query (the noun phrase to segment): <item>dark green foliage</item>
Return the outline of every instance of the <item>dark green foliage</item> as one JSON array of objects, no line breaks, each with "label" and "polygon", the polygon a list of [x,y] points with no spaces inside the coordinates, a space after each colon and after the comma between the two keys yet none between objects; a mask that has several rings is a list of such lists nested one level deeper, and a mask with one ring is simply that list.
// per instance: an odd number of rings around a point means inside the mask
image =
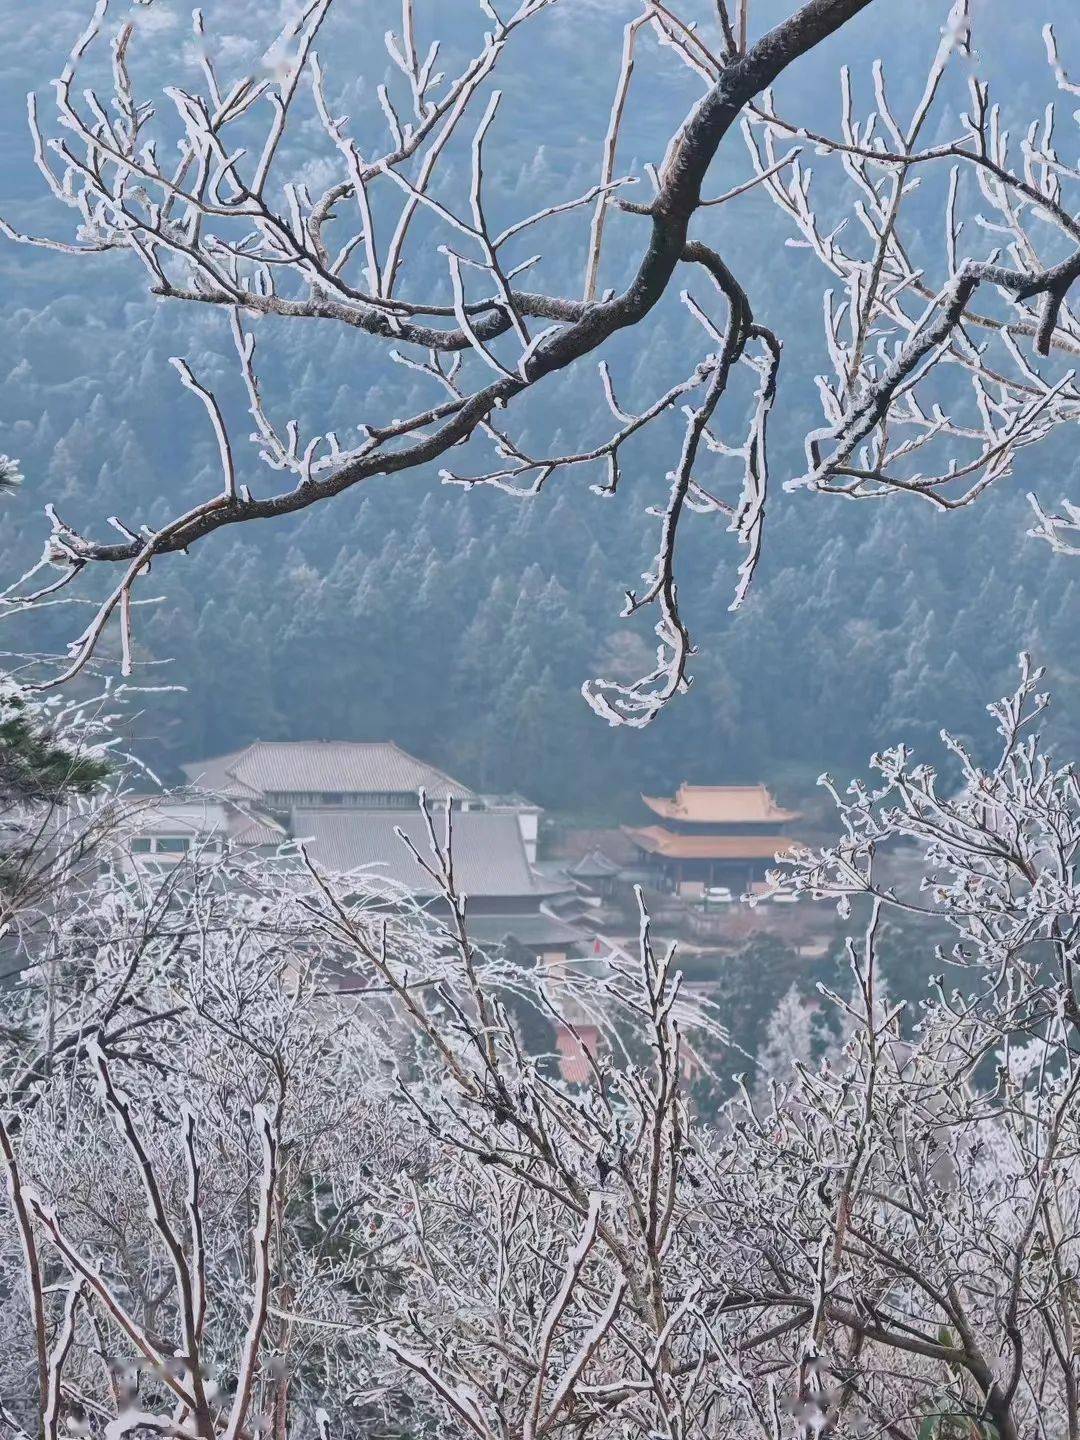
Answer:
[{"label": "dark green foliage", "polygon": [[99,758],[83,755],[61,742],[48,722],[19,693],[0,694],[0,802],[6,805],[38,801],[56,801],[66,794],[85,794],[101,783],[109,771],[108,765]]},{"label": "dark green foliage", "polygon": [[[655,641],[646,625],[618,619],[623,597],[655,553],[657,527],[644,508],[662,501],[680,430],[677,416],[627,451],[619,495],[602,501],[587,490],[596,475],[569,470],[531,501],[440,486],[434,472],[381,478],[297,518],[242,527],[159,564],[144,593],[166,597],[135,612],[136,662],[173,661],[138,677],[185,687],[146,701],[140,749],[161,770],[261,738],[393,739],[480,789],[515,789],[548,806],[617,822],[639,816],[638,794],[695,782],[767,781],[786,798],[801,798],[822,768],[850,771],[883,742],[925,743],[943,723],[959,735],[980,735],[985,697],[1010,688],[1017,650],[1027,647],[1049,668],[1058,741],[1077,749],[1080,683],[1075,667],[1077,564],[1026,538],[1029,487],[1054,506],[1076,483],[1071,435],[1023,452],[1016,472],[970,510],[944,516],[918,504],[856,505],[781,489],[803,467],[802,438],[818,417],[812,376],[823,368],[820,294],[829,281],[812,255],[783,248],[788,229],[762,196],[699,220],[739,274],[761,319],[784,335],[784,367],[775,416],[766,556],[744,611],[728,614],[739,552],[717,517],[692,517],[680,542],[680,602],[697,643],[693,690],[646,732],[611,731],[588,711],[578,691],[595,674],[625,679],[649,669]],[[11,278],[0,301],[2,352],[18,358],[0,392],[0,444],[23,455],[33,479],[0,510],[0,571],[10,581],[40,554],[45,500],[100,537],[108,515],[153,526],[220,485],[213,437],[182,405],[167,357],[183,353],[218,388],[235,433],[240,478],[262,495],[281,482],[256,460],[224,315],[147,299],[132,269],[3,247]],[[490,157],[504,221],[535,209],[536,195],[569,196],[591,182],[610,97],[614,49],[595,5],[554,10],[541,55],[510,47],[508,84],[528,87],[528,127],[508,127]],[[389,363],[380,342],[331,326],[266,323],[257,325],[266,403],[311,434],[425,406],[435,397],[413,373]],[[614,341],[607,354],[624,405],[638,408],[683,373],[701,338],[674,294],[640,331]],[[606,436],[610,422],[594,373],[581,368],[542,386],[514,416],[515,434],[537,454]],[[787,99],[807,122],[835,123],[837,67],[846,61],[864,93],[881,32],[869,18],[802,65]],[[694,92],[686,68],[657,61],[627,117],[626,163],[656,159]],[[980,37],[980,64],[1006,66],[1017,107],[1044,98],[1047,77],[1037,18],[1007,16],[999,5]],[[23,81],[0,94],[10,194],[22,209],[58,218],[41,193],[23,132]],[[916,76],[938,39],[941,7],[921,2],[896,38],[898,76]],[[62,651],[82,618],[57,607],[8,640],[30,651]],[[536,285],[576,294],[581,237],[567,221]],[[10,58],[43,83],[63,65],[71,37],[42,26],[41,51]],[[640,250],[640,217],[612,216],[611,283]],[[716,159],[715,190],[745,178],[746,160],[737,139]],[[462,451],[453,468],[480,470],[491,455]],[[941,214],[926,200],[927,234],[936,236]],[[542,61],[550,81],[537,87],[531,70]]]},{"label": "dark green foliage", "polygon": [[942,1405],[924,1418],[918,1432],[918,1440],[998,1440],[998,1429],[988,1422],[976,1420],[962,1412],[947,1409],[949,1401],[943,1401]]},{"label": "dark green foliage", "polygon": [[[919,1427],[916,1440],[1000,1440],[999,1427],[984,1419],[978,1418],[969,1407],[958,1402],[955,1397],[944,1394],[933,1400]],[[938,1338],[941,1344],[950,1346],[956,1343],[953,1333],[948,1327],[940,1327]],[[963,1391],[962,1373],[958,1368],[950,1367],[958,1391]]]}]

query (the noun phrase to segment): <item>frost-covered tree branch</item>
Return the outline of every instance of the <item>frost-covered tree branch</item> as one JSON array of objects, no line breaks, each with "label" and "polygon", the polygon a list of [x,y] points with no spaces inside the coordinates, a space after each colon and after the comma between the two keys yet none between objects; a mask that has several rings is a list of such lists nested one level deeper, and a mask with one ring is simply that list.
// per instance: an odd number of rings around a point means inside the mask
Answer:
[{"label": "frost-covered tree branch", "polygon": [[[657,613],[658,667],[631,686],[595,681],[585,697],[612,723],[646,724],[687,683],[691,639],[679,612],[675,574],[678,531],[688,510],[720,511],[746,550],[733,591],[736,606],[747,592],[761,547],[766,495],[765,420],[774,397],[780,342],[754,318],[746,294],[720,257],[689,233],[693,218],[719,202],[702,195],[712,159],[747,106],[792,64],[851,20],[870,0],[810,0],[753,43],[746,38],[746,6],[733,21],[721,5],[720,41],[715,48],[671,6],[649,0],[628,28],[596,182],[577,197],[538,197],[534,208],[497,232],[492,226],[488,156],[505,125],[506,100],[490,87],[503,53],[544,21],[557,0],[522,0],[504,14],[486,0],[479,6],[487,32],[472,58],[450,75],[437,69],[438,40],[423,40],[424,10],[404,0],[399,31],[385,40],[397,81],[378,87],[383,132],[360,137],[337,111],[318,47],[334,34],[334,0],[301,6],[267,54],[270,73],[225,81],[204,16],[195,12],[202,88],[168,85],[160,103],[140,99],[131,74],[138,32],[130,19],[111,30],[107,5],[98,5],[56,85],[57,135],[48,135],[34,97],[29,111],[37,164],[55,199],[78,214],[74,240],[40,241],[4,224],[9,238],[85,254],[124,250],[141,262],[153,295],[229,311],[261,461],[289,483],[269,493],[247,473],[219,402],[182,357],[175,360],[182,382],[201,402],[222,458],[222,490],[152,529],[111,516],[122,538],[112,544],[85,536],[50,510],[51,533],[41,568],[62,571],[45,589],[51,595],[89,568],[115,563],[121,576],[72,650],[63,680],[83,669],[114,617],[121,628],[125,670],[130,667],[132,595],[154,561],[235,523],[298,512],[376,475],[392,475],[444,461],[451,448],[474,439],[494,446],[497,464],[443,478],[534,494],[559,470],[606,467],[601,493],[615,492],[624,443],[681,402],[687,407],[687,432],[660,518],[660,545],[643,593],[629,592],[628,615],[646,607]],[[253,324],[260,316],[333,323],[387,343],[387,355],[429,372],[439,398],[409,417],[369,418],[347,443],[332,429],[303,437],[296,422],[271,415],[255,372]],[[643,324],[675,278],[701,264],[708,270],[730,315],[725,328],[715,324],[704,301],[692,301],[706,343],[683,381],[632,416],[620,409],[601,350],[616,333]],[[621,202],[631,176],[617,173],[619,137],[645,33],[691,69],[704,91],[650,174],[656,193],[646,204]],[[500,414],[546,378],[595,355],[617,428],[606,442],[563,455],[530,454],[511,435]],[[584,299],[522,289],[519,277],[541,257],[511,257],[590,212]],[[641,216],[640,260],[625,290],[598,294],[606,216],[615,203]],[[712,433],[708,424],[741,363],[756,377],[745,439],[736,443]],[[295,132],[316,127],[336,179],[314,190],[294,175]],[[734,500],[715,493],[729,484],[721,458],[717,480],[703,481],[702,444],[710,456],[734,458],[742,477]],[[83,85],[81,76],[104,46],[110,46],[112,94]],[[439,179],[461,142],[469,145],[468,177],[456,195]],[[7,593],[9,607],[39,602],[33,574]],[[735,201],[754,179],[718,199]]]},{"label": "frost-covered tree branch", "polygon": [[[49,1065],[31,1065],[45,1017],[31,966],[11,1034],[0,1142],[11,1206],[0,1230],[7,1342],[0,1366],[0,1402],[26,1433],[51,1425],[217,1438],[268,1426],[285,1437],[379,1423],[486,1437],[674,1435],[788,1437],[1073,1435],[1080,1422],[1075,1272],[1080,1254],[1076,853],[1080,840],[1080,792],[1074,767],[1052,761],[1036,732],[1047,701],[1026,661],[1017,693],[992,708],[1001,746],[988,764],[947,739],[946,776],[894,749],[876,758],[881,784],[833,788],[844,835],[834,847],[797,854],[777,883],[851,907],[850,991],[822,992],[837,1038],[790,1069],[776,1059],[710,1119],[688,1103],[697,1032],[714,1021],[684,995],[675,952],[656,950],[644,915],[637,961],[542,977],[478,950],[469,940],[467,899],[456,891],[451,834],[434,814],[414,857],[443,898],[437,915],[298,861],[208,855],[174,873],[167,907],[148,889],[98,879],[53,915],[66,958],[52,989],[65,1003]],[[891,1000],[880,949],[889,913],[953,937],[917,1016]],[[578,1028],[589,1076],[572,1090],[520,1033],[524,1002]],[[887,861],[896,846],[920,856],[920,881],[901,887]],[[117,975],[128,988],[110,1010]]]},{"label": "frost-covered tree branch", "polygon": [[[812,132],[777,113],[771,93],[749,107],[742,126],[756,174],[797,234],[789,243],[811,250],[843,289],[825,297],[826,340],[834,374],[817,378],[825,423],[806,437],[807,471],[787,484],[856,498],[881,498],[903,490],[947,509],[966,505],[1011,471],[1017,453],[1078,415],[1073,370],[1052,363],[1079,353],[1069,295],[1080,270],[1080,233],[1066,196],[1076,174],[1057,154],[1053,104],[1011,144],[1005,115],[978,77],[969,78],[969,103],[955,139],[927,146],[921,138],[936,120],[953,56],[972,56],[972,6],[955,0],[920,95],[910,114],[900,114],[889,97],[886,67],[878,61],[869,80],[874,102],[861,117],[854,97],[859,78],[843,69],[840,87],[841,126],[835,137]],[[803,159],[779,168],[777,150],[797,140],[837,163],[852,203],[829,194],[815,206],[820,187]],[[943,222],[939,254],[926,244],[914,211],[929,189],[940,199]],[[1051,78],[1067,94],[1073,90],[1059,61],[1052,25],[1044,28]],[[853,213],[859,225],[835,224],[829,213]]]},{"label": "frost-covered tree branch", "polygon": [[[768,482],[766,420],[774,406],[784,327],[768,325],[708,235],[712,214],[751,191],[764,190],[842,289],[825,295],[825,341],[834,374],[817,378],[824,420],[806,436],[807,469],[785,485],[854,499],[914,494],[945,510],[967,505],[1011,472],[1018,454],[1079,414],[1070,357],[1080,350],[1069,298],[1080,269],[1080,231],[1067,198],[1076,174],[1056,149],[1053,105],[1012,149],[1003,116],[977,77],[956,138],[926,145],[958,66],[973,56],[969,0],[956,0],[935,36],[924,87],[910,114],[897,113],[880,62],[869,78],[873,105],[859,117],[855,77],[842,70],[839,134],[820,134],[777,112],[772,87],[793,63],[856,18],[871,0],[810,0],[758,40],[746,40],[748,12],[720,9],[718,37],[654,0],[627,24],[596,182],[577,196],[536,196],[535,206],[499,230],[492,225],[491,160],[514,102],[493,85],[503,57],[570,0],[522,0],[504,14],[483,0],[483,42],[453,74],[441,72],[424,8],[403,0],[399,31],[385,37],[395,83],[379,85],[380,125],[362,137],[337,109],[319,47],[332,41],[341,6],[320,0],[301,6],[267,53],[267,70],[225,82],[203,14],[195,12],[202,87],[166,86],[159,101],[139,99],[129,66],[142,38],[130,19],[110,30],[108,6],[99,4],[56,85],[56,135],[48,134],[35,98],[29,108],[37,165],[57,201],[78,213],[73,241],[41,241],[3,224],[9,238],[82,253],[124,250],[141,263],[153,295],[228,313],[264,479],[230,431],[227,408],[181,356],[173,364],[201,406],[221,457],[222,489],[152,528],[110,516],[122,538],[110,543],[83,534],[49,509],[51,532],[41,564],[6,593],[9,609],[41,603],[88,570],[115,564],[120,575],[55,680],[78,674],[115,618],[130,670],[133,594],[154,563],[236,523],[297,513],[371,478],[436,466],[443,481],[535,498],[557,473],[601,472],[591,488],[610,498],[643,430],[681,407],[687,426],[656,516],[661,538],[642,590],[629,587],[624,615],[655,615],[657,666],[630,684],[598,679],[582,687],[591,706],[612,724],[646,725],[688,682],[693,643],[678,603],[679,530],[693,511],[724,515],[745,552],[732,588],[732,609],[745,598],[763,545]],[[259,381],[254,332],[262,316],[354,329],[432,386],[432,402],[405,416],[368,416],[348,439],[330,423],[316,434],[272,413]],[[643,203],[625,198],[635,175],[618,173],[619,138],[649,38],[692,72],[703,94],[646,174],[655,194]],[[622,407],[605,348],[620,332],[644,325],[671,285],[679,284],[704,342],[684,378],[632,413]],[[594,358],[613,426],[607,439],[549,455],[513,435],[524,396],[557,373]],[[584,298],[523,288],[521,278],[543,259],[527,246],[560,245],[577,217],[586,218]],[[600,292],[607,218],[614,206],[641,219],[640,259],[625,289]],[[752,165],[747,180],[714,197],[706,192],[711,164],[738,124]],[[930,243],[912,205],[937,186],[944,222],[940,248]],[[104,46],[110,46],[112,97],[80,80]],[[1040,512],[1036,533],[1066,552],[1071,521]],[[315,188],[298,178],[314,133],[327,182]],[[1047,26],[1048,82],[1073,93]],[[808,149],[836,164],[838,185],[811,179]],[[726,318],[692,287],[704,270]],[[449,452],[465,444],[471,462],[451,466]],[[38,570],[61,574],[36,590]],[[735,374],[756,377],[744,395]]]}]

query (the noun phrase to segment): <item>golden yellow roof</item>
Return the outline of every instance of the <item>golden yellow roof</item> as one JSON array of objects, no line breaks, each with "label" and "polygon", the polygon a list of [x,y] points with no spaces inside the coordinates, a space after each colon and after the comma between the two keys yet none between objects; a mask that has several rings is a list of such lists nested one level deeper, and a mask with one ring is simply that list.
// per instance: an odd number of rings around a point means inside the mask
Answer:
[{"label": "golden yellow roof", "polygon": [[639,828],[623,827],[628,837],[645,851],[667,858],[678,859],[752,860],[771,859],[791,848],[794,842],[788,837],[767,835],[678,835],[666,830],[661,825]]},{"label": "golden yellow roof", "polygon": [[735,786],[694,786],[683,781],[673,799],[643,796],[644,803],[661,818],[696,823],[783,823],[799,818],[798,813],[780,808],[765,785]]}]

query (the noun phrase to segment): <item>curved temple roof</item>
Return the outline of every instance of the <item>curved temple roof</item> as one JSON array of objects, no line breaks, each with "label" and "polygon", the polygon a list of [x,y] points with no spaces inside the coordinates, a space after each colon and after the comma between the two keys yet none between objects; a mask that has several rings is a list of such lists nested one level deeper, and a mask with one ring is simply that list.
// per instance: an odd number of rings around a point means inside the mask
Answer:
[{"label": "curved temple roof", "polygon": [[779,835],[687,835],[673,834],[660,826],[638,828],[624,827],[624,833],[646,852],[666,858],[675,859],[730,860],[771,859],[793,847],[794,841]]},{"label": "curved temple roof", "polygon": [[[304,842],[313,860],[325,870],[343,874],[365,870],[419,895],[435,894],[435,888],[397,832],[401,831],[426,859],[431,857],[426,823],[419,812],[367,811],[344,808],[297,808],[293,813],[291,828],[296,839]],[[515,814],[501,812],[471,811],[453,815],[453,846],[455,878],[462,894],[472,897],[541,897],[566,891],[569,886],[547,881],[530,867]],[[435,815],[436,835],[442,836],[443,816]]]},{"label": "curved temple roof", "polygon": [[622,867],[610,858],[599,848],[594,848],[567,869],[567,873],[575,878],[586,879],[604,879],[617,877],[621,873]]},{"label": "curved temple roof", "polygon": [[683,781],[673,799],[642,795],[644,803],[663,819],[697,823],[785,823],[799,818],[799,813],[780,808],[765,785],[739,786],[693,786]]},{"label": "curved temple roof", "polygon": [[415,794],[422,786],[430,799],[472,799],[474,792],[436,768],[413,757],[391,742],[299,741],[268,742],[257,741],[242,749],[210,760],[188,763],[182,767],[192,785],[226,795],[265,796],[269,794],[336,793]]}]

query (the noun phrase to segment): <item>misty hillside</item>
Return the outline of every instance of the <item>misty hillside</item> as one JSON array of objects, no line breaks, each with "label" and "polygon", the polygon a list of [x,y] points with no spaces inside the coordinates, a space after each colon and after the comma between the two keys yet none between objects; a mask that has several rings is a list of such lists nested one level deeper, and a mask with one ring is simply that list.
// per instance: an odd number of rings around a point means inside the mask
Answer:
[{"label": "misty hillside", "polygon": [[[1075,447],[1064,436],[1020,454],[1016,471],[971,511],[945,515],[905,497],[858,505],[781,488],[802,467],[802,435],[817,422],[813,377],[824,365],[818,261],[783,244],[790,232],[774,207],[757,192],[699,221],[723,243],[759,313],[785,340],[765,557],[743,611],[728,614],[740,554],[721,517],[691,517],[680,542],[681,602],[700,651],[693,662],[694,692],[645,732],[609,731],[577,697],[582,682],[598,674],[639,674],[654,644],[647,618],[620,621],[621,602],[655,553],[657,523],[644,510],[662,499],[678,433],[677,416],[626,450],[620,493],[604,500],[589,492],[599,473],[571,469],[530,500],[440,484],[436,470],[369,481],[328,507],[216,536],[190,556],[163,559],[136,619],[140,681],[185,689],[146,697],[136,747],[162,770],[260,738],[391,738],[487,789],[524,789],[547,806],[617,813],[641,788],[671,788],[681,779],[759,779],[803,789],[823,765],[857,764],[885,736],[925,742],[944,721],[963,734],[977,726],[985,697],[1008,684],[1017,651],[1028,647],[1050,668],[1058,699],[1058,735],[1077,739],[1080,683],[1068,646],[1077,618],[1076,568],[1027,538],[1029,488],[1054,505],[1076,473]],[[44,253],[0,245],[0,333],[6,364],[0,404],[0,449],[20,458],[27,482],[0,512],[0,560],[11,577],[36,558],[47,532],[42,506],[51,500],[65,519],[103,529],[106,515],[151,525],[215,486],[216,448],[199,406],[181,391],[167,357],[181,354],[218,389],[242,436],[246,418],[224,315],[154,300],[128,258]],[[567,199],[592,183],[600,160],[582,141],[603,131],[627,6],[614,1],[561,11],[507,53],[494,185],[503,223],[534,208],[533,196]],[[389,363],[378,342],[329,324],[258,324],[261,372],[271,402],[309,428],[347,430],[373,416],[431,402],[430,381]],[[8,220],[23,229],[65,238],[69,219],[35,174],[20,93],[33,84],[49,121],[49,81],[60,69],[81,8],[68,2],[38,15],[4,46],[0,170]],[[614,339],[609,355],[622,403],[633,409],[676,377],[694,323],[673,295],[644,328]],[[609,419],[591,361],[529,396],[522,441],[541,454],[595,441]],[[629,168],[660,159],[667,137],[695,95],[693,76],[651,41],[620,152]],[[1038,113],[1053,87],[1039,36],[1038,4],[1020,16],[1003,0],[982,0],[993,49],[979,57],[990,76],[1009,58],[1008,103],[1019,117]],[[338,109],[376,115],[375,89],[390,65],[345,18],[332,22]],[[781,89],[787,108],[808,125],[832,123],[838,111],[837,48],[831,41],[801,63]],[[181,45],[195,69],[182,6],[160,3],[140,16],[133,66],[145,92]],[[569,217],[536,273],[548,289],[579,292],[585,219]],[[271,35],[260,5],[208,8],[238,67]],[[7,628],[8,650],[57,650],[78,627],[62,608]],[[894,35],[896,86],[914,88],[927,58],[927,27],[911,25]],[[640,218],[613,216],[603,279],[615,285],[639,249]],[[866,94],[878,36],[870,13],[845,32],[844,55]],[[729,137],[710,179],[718,192],[749,174],[742,138]],[[929,181],[917,200],[933,255],[941,221],[941,187]],[[464,50],[479,32],[464,8],[447,33]],[[241,477],[265,487],[254,448],[240,456]]]}]

